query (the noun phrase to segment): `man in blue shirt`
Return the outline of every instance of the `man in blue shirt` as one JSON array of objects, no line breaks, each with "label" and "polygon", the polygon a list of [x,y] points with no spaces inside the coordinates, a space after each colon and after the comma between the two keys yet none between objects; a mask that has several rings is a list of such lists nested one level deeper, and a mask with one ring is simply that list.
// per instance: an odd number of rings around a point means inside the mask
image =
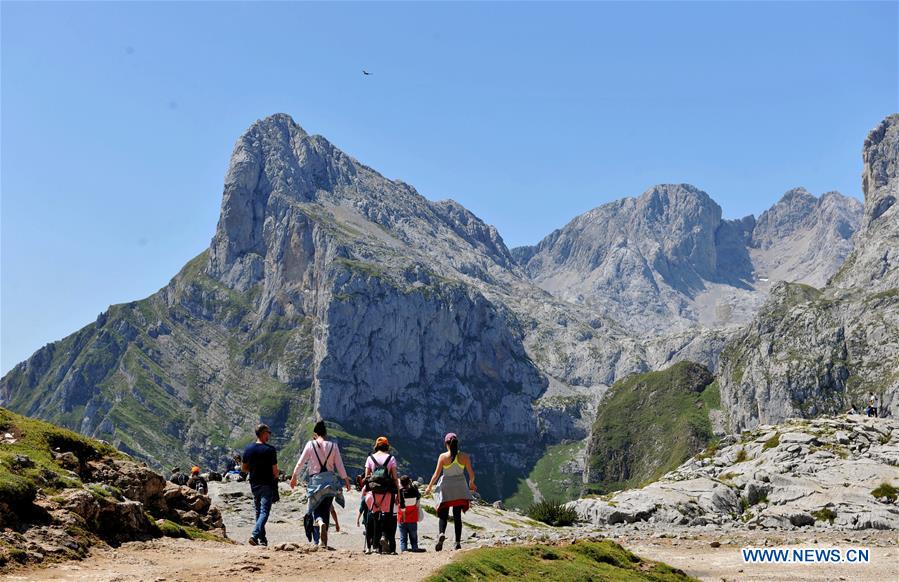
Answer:
[{"label": "man in blue shirt", "polygon": [[265,424],[259,424],[255,431],[257,438],[256,442],[247,446],[242,457],[242,470],[248,474],[256,513],[256,523],[248,542],[252,546],[260,545],[264,547],[268,545],[265,528],[272,505],[278,498],[277,492],[279,471],[277,463],[277,453],[274,447],[267,444],[271,434],[270,428]]}]

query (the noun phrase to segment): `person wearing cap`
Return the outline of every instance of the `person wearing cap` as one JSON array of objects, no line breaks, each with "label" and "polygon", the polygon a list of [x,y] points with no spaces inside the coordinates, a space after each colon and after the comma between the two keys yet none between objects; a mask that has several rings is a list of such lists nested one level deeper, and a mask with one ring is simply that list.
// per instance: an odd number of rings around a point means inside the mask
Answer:
[{"label": "person wearing cap", "polygon": [[200,475],[200,466],[193,466],[191,470],[191,477],[186,481],[186,486],[204,495],[208,494],[208,484],[205,478]]},{"label": "person wearing cap", "polygon": [[[441,551],[446,537],[445,532],[451,508],[453,513],[455,540],[455,549],[461,549],[462,513],[469,509],[472,497],[471,492],[476,491],[475,475],[468,455],[459,451],[459,442],[456,433],[446,433],[444,443],[447,450],[439,456],[436,469],[425,491],[426,496],[430,494],[436,483],[435,500],[439,521],[439,533],[438,540],[435,546],[435,551]],[[468,481],[464,478],[467,471]]]},{"label": "person wearing cap", "polygon": [[316,546],[328,549],[328,531],[333,503],[335,499],[342,508],[345,502],[340,486],[340,479],[344,483],[346,491],[350,491],[351,484],[343,463],[337,443],[327,441],[327,429],[324,421],[320,420],[313,426],[313,439],[307,443],[295,467],[290,480],[291,489],[297,488],[299,475],[305,465],[307,473],[307,519],[312,522],[307,535],[315,540]]},{"label": "person wearing cap", "polygon": [[251,490],[253,495],[256,520],[255,525],[248,542],[252,546],[260,545],[264,547],[268,545],[265,527],[273,504],[278,498],[277,486],[279,473],[276,448],[267,444],[271,435],[271,429],[265,424],[258,424],[255,430],[257,440],[246,447],[241,458],[241,468],[243,472],[248,474]]},{"label": "person wearing cap", "polygon": [[[371,503],[370,511],[371,517],[369,521],[373,528],[371,539],[378,542],[378,553],[385,554],[396,554],[396,500],[400,485],[397,468],[397,461],[390,453],[390,444],[387,437],[381,436],[376,439],[374,450],[367,459],[365,465],[366,497]],[[382,476],[386,477],[386,484]]]}]

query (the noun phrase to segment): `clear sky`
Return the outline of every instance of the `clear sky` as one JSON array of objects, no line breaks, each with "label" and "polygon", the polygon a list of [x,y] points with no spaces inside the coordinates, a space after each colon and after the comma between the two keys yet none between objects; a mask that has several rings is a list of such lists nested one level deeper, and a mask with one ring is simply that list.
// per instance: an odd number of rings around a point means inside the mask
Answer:
[{"label": "clear sky", "polygon": [[275,112],[288,112],[311,133],[321,133],[349,154],[392,178],[403,179],[431,200],[452,197],[498,228],[510,247],[535,242],[579,213],[662,182],[689,182],[707,191],[731,218],[762,211],[788,189],[801,184],[816,194],[835,189],[860,198],[861,147],[866,133],[897,106],[897,2],[470,4],[15,3],[2,1],[2,268],[0,286],[0,361],[3,373],[41,346],[79,329],[111,304],[145,297],[165,284],[185,262],[207,247],[217,221],[224,173],[235,139],[254,120]]}]

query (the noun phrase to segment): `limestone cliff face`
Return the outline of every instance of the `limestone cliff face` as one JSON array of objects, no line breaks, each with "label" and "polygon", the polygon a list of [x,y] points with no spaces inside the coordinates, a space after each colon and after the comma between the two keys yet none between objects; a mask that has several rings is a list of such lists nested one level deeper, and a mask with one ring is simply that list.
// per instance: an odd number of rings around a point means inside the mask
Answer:
[{"label": "limestone cliff face", "polygon": [[899,183],[899,114],[884,120],[865,140],[863,183],[865,198],[862,228],[856,237],[854,250],[828,284],[821,289],[795,284],[778,284],[757,317],[729,343],[722,354],[721,379],[722,404],[730,416],[731,428],[737,430],[762,423],[779,422],[791,416],[809,416],[844,411],[852,405],[863,408],[866,393],[873,391],[882,399],[882,409],[895,416],[899,411],[899,262],[899,214],[894,204]]}]

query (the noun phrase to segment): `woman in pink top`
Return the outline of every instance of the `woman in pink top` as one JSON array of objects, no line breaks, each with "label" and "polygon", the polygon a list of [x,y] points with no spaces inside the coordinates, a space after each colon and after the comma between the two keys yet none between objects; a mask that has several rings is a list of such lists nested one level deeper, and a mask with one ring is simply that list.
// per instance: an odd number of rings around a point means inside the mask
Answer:
[{"label": "woman in pink top", "polygon": [[365,466],[365,479],[367,492],[371,497],[370,509],[371,513],[369,521],[373,530],[370,540],[380,539],[378,553],[396,554],[396,519],[395,510],[397,493],[399,489],[399,483],[396,460],[389,452],[390,446],[387,438],[382,436],[377,439],[375,445],[375,451],[367,458]]},{"label": "woman in pink top", "polygon": [[[296,488],[302,468],[306,466],[308,478],[324,472],[334,472],[344,481],[346,490],[350,491],[350,480],[346,473],[339,449],[336,443],[326,441],[327,431],[324,421],[319,420],[313,428],[313,439],[307,443],[294,469],[290,482],[291,489]],[[315,524],[319,529],[321,545],[327,548],[328,530],[334,497],[329,495],[322,498],[320,502],[312,510],[312,516]]]}]

